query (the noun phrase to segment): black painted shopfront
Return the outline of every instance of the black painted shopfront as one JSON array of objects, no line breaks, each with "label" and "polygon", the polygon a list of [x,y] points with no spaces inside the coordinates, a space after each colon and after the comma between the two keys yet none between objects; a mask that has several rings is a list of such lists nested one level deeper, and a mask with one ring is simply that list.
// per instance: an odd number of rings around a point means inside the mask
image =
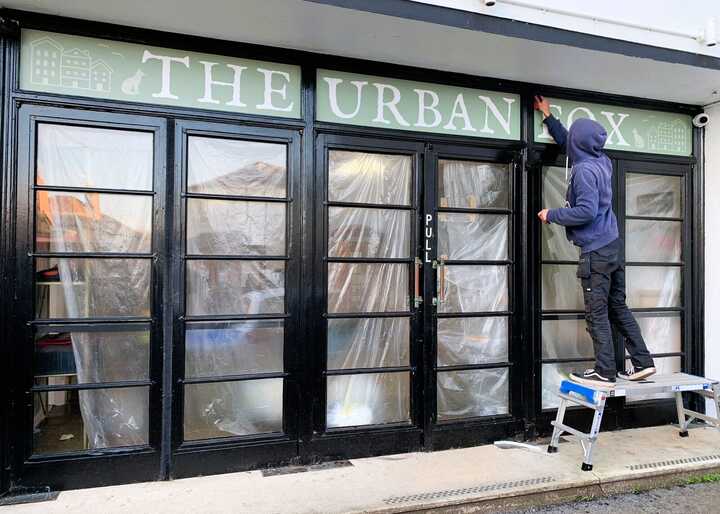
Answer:
[{"label": "black painted shopfront", "polygon": [[[555,404],[552,392],[565,372],[586,367],[592,360],[574,268],[578,257],[557,226],[541,227],[534,216],[540,208],[563,205],[566,160],[540,131],[531,103],[537,91],[557,100],[558,117],[592,116],[609,123],[611,157],[615,167],[615,208],[627,245],[629,304],[637,315],[661,370],[699,372],[703,369],[701,236],[702,232],[701,132],[689,125],[697,107],[437,72],[12,12],[24,32],[8,31],[2,40],[2,316],[0,433],[3,488],[48,486],[58,489],[173,478],[326,460],[476,445],[507,437],[533,437],[547,432]],[[612,402],[604,419],[607,429],[670,423],[675,404],[661,397]],[[92,55],[99,39],[143,56],[134,75]],[[164,70],[205,72],[205,88],[183,105],[184,84],[165,82]],[[142,89],[151,69],[157,73],[152,91]],[[617,336],[618,366],[624,366],[622,340]]]}]

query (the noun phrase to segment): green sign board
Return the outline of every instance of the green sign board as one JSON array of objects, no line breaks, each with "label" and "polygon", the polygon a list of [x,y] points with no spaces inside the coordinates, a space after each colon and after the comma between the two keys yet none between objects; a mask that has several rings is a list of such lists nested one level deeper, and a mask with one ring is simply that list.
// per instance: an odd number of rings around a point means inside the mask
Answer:
[{"label": "green sign board", "polygon": [[167,49],[149,46],[30,30],[22,30],[20,88],[27,90],[108,99],[293,118],[301,118],[300,68],[296,66]]},{"label": "green sign board", "polygon": [[[608,134],[606,145],[608,149],[683,156],[689,156],[692,151],[692,121],[690,116],[685,115],[620,107],[553,99],[548,99],[554,116],[568,128],[577,118],[591,118],[604,126]],[[535,142],[554,143],[542,119],[542,114],[536,111],[535,116]]]},{"label": "green sign board", "polygon": [[317,119],[321,121],[373,127],[467,136],[517,140],[520,136],[520,114],[521,104],[519,95],[427,83],[324,70],[317,70]]}]

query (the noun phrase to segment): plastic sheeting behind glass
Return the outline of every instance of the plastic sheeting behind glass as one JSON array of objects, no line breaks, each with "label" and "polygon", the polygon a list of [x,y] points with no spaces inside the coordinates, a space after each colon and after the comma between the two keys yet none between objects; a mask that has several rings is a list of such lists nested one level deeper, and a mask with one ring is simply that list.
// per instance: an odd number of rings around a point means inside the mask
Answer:
[{"label": "plastic sheeting behind glass", "polygon": [[562,381],[568,379],[569,373],[581,373],[585,370],[593,367],[595,361],[586,361],[588,362],[569,363],[543,364],[541,369],[542,395],[542,409],[553,409],[559,406],[560,399],[558,396],[559,388]]},{"label": "plastic sheeting behind glass", "polygon": [[492,416],[509,414],[509,371],[506,367],[501,369],[492,369],[437,372],[437,404],[438,420],[443,421],[464,418]]},{"label": "plastic sheeting behind glass", "polygon": [[267,433],[282,432],[283,378],[264,379],[200,384],[186,384],[184,394],[184,440],[197,440]]},{"label": "plastic sheeting behind glass", "polygon": [[[564,227],[556,224],[542,224],[542,256],[543,260],[566,261],[576,261],[579,257],[579,249],[569,242],[566,236]],[[547,208],[559,208],[564,207],[567,184],[565,180],[565,169],[557,167],[543,167],[542,205]]]},{"label": "plastic sheeting behind glass", "polygon": [[186,310],[189,315],[273,314],[285,313],[284,295],[285,291],[285,261],[199,260],[189,260],[186,265]]},{"label": "plastic sheeting behind glass", "polygon": [[542,266],[542,306],[543,310],[565,310],[584,311],[584,302],[580,282],[576,275],[577,271],[577,265],[563,265],[547,264]]},{"label": "plastic sheeting behind glass", "polygon": [[284,198],[287,194],[287,146],[283,144],[192,136],[188,140],[188,168],[187,187],[189,192],[227,195]]},{"label": "plastic sheeting behind glass", "polygon": [[448,260],[505,260],[508,256],[508,217],[504,215],[486,215],[470,213],[446,213],[442,212],[438,215],[438,255],[446,255]]},{"label": "plastic sheeting behind glass", "polygon": [[447,366],[473,364],[484,364],[496,362],[506,362],[508,358],[508,339],[509,325],[507,317],[480,317],[476,318],[441,318],[437,320],[437,366]]},{"label": "plastic sheeting behind glass", "polygon": [[409,277],[407,264],[385,263],[328,263],[328,313],[378,312],[402,312],[409,310]]},{"label": "plastic sheeting behind glass", "polygon": [[406,422],[410,420],[410,376],[408,372],[398,372],[394,373],[370,373],[350,375],[327,376],[327,404],[326,423],[328,428],[382,424],[391,423]]},{"label": "plastic sheeting behind glass", "polygon": [[328,257],[409,258],[410,250],[411,228],[411,214],[409,210],[348,207],[328,207]]},{"label": "plastic sheeting behind glass", "polygon": [[328,356],[327,369],[353,369],[362,368],[408,366],[409,360],[410,318],[350,318],[348,319],[328,319]]},{"label": "plastic sheeting behind glass", "polygon": [[445,267],[444,301],[439,304],[438,311],[442,313],[464,313],[502,311],[508,310],[508,266],[478,265],[449,265]]},{"label": "plastic sheeting behind glass", "polygon": [[508,208],[509,203],[510,165],[457,160],[444,160],[439,160],[439,207],[470,208]]},{"label": "plastic sheeting behind glass", "polygon": [[145,132],[41,123],[38,128],[38,140],[36,184],[55,186],[137,190],[153,190],[153,133]]},{"label": "plastic sheeting behind glass", "polygon": [[644,216],[678,218],[683,217],[683,178],[675,176],[653,175],[633,173],[627,173],[626,178],[626,216]]},{"label": "plastic sheeting behind glass", "polygon": [[331,150],[329,154],[328,201],[379,204],[410,205],[411,199],[413,161],[412,157],[404,155],[393,155],[336,150]]},{"label": "plastic sheeting behind glass", "polygon": [[642,220],[631,219],[626,221],[626,256],[628,262],[653,262],[680,263],[682,256],[682,222],[668,221]]},{"label": "plastic sheeting behind glass", "polygon": [[649,351],[653,354],[674,353],[682,351],[681,344],[682,320],[679,313],[663,313],[661,316],[654,313],[634,313],[648,347]]},{"label": "plastic sheeting behind glass", "polygon": [[285,255],[286,207],[285,203],[277,203],[212,200],[189,198],[187,202],[187,253],[207,255],[244,255],[277,256]]},{"label": "plastic sheeting behind glass", "polygon": [[283,320],[249,320],[245,321],[188,323],[185,332],[185,377],[190,378],[257,373],[283,372],[284,324]]},{"label": "plastic sheeting behind glass", "polygon": [[594,358],[594,352],[592,340],[587,330],[587,326],[585,320],[570,319],[563,319],[559,320],[543,320],[541,325],[542,341],[542,359],[577,358]]},{"label": "plastic sheeting behind glass", "polygon": [[638,266],[626,266],[626,274],[628,305],[632,308],[654,308],[677,307],[681,306],[682,274],[682,268],[657,266],[648,267]]}]

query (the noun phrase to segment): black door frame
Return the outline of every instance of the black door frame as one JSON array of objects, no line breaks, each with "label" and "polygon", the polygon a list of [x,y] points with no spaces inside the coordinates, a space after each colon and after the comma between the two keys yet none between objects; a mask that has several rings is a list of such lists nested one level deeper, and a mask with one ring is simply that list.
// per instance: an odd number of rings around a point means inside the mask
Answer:
[{"label": "black door frame", "polygon": [[[175,119],[173,187],[171,198],[175,217],[171,232],[172,248],[172,316],[172,358],[173,394],[172,423],[165,427],[172,439],[168,467],[169,475],[175,478],[213,473],[222,473],[262,467],[279,466],[297,460],[299,431],[301,367],[298,362],[304,346],[301,331],[300,283],[301,279],[300,260],[302,241],[301,225],[302,209],[301,139],[299,130],[261,127],[218,121],[206,122]],[[218,379],[184,379],[185,351],[184,345],[185,321],[193,319],[185,314],[185,263],[187,259],[185,246],[186,198],[221,198],[217,195],[192,193],[187,192],[187,140],[188,136],[198,136],[282,144],[287,145],[287,198],[281,202],[286,205],[285,314],[279,315],[195,316],[195,320],[283,319],[285,323],[284,340],[284,371],[280,373],[263,373],[263,378],[283,378],[283,433],[230,437],[198,441],[183,441],[183,388],[186,383],[210,383]],[[258,379],[257,373],[225,377],[231,381]],[[261,200],[252,196],[251,201]],[[230,197],[236,200],[246,197]]]},{"label": "black door frame", "polygon": [[[155,480],[160,477],[160,439],[162,420],[150,414],[161,411],[162,400],[161,373],[163,362],[163,292],[166,281],[165,212],[165,168],[167,136],[165,119],[88,111],[55,107],[24,105],[18,110],[19,124],[16,222],[15,226],[17,240],[16,271],[21,283],[28,285],[34,283],[35,193],[34,181],[38,123],[48,123],[150,132],[154,133],[153,191],[144,194],[153,198],[151,277],[151,318],[101,318],[34,321],[34,288],[20,286],[17,290],[16,315],[25,323],[18,335],[25,344],[17,346],[21,356],[12,378],[23,385],[16,390],[14,400],[23,412],[15,421],[19,445],[13,456],[18,479],[13,485],[46,486],[61,489],[125,482]],[[93,320],[118,327],[125,323],[148,325],[151,330],[149,380],[101,384],[101,388],[118,387],[149,387],[149,441],[147,445],[91,451],[80,454],[60,454],[45,456],[32,456],[33,390],[69,390],[100,388],[92,385],[52,386],[34,386],[32,334],[36,326],[59,326],[66,329],[82,327]],[[55,188],[59,190],[74,189],[111,193],[118,190],[85,188]],[[112,466],[113,474],[101,473]]]}]

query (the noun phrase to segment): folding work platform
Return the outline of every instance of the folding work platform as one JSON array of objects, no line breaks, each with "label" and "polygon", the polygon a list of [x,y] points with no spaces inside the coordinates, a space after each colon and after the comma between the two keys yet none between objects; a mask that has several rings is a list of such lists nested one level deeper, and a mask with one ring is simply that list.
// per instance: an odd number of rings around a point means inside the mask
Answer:
[{"label": "folding work platform", "polygon": [[[554,453],[558,451],[559,439],[564,432],[577,436],[583,448],[584,460],[581,467],[582,471],[590,471],[593,467],[592,462],[593,450],[599,434],[603,413],[607,398],[645,394],[668,393],[674,394],[677,409],[680,437],[688,437],[688,425],[695,419],[700,419],[720,430],[720,419],[685,408],[683,403],[682,392],[691,392],[714,401],[718,415],[720,415],[720,381],[681,373],[674,373],[665,375],[654,375],[645,380],[635,382],[618,379],[613,389],[594,388],[566,380],[561,383],[559,392],[560,402],[556,419],[552,423],[554,430],[547,452]],[[590,431],[586,433],[564,424],[565,411],[568,405],[584,406],[595,411]]]}]

